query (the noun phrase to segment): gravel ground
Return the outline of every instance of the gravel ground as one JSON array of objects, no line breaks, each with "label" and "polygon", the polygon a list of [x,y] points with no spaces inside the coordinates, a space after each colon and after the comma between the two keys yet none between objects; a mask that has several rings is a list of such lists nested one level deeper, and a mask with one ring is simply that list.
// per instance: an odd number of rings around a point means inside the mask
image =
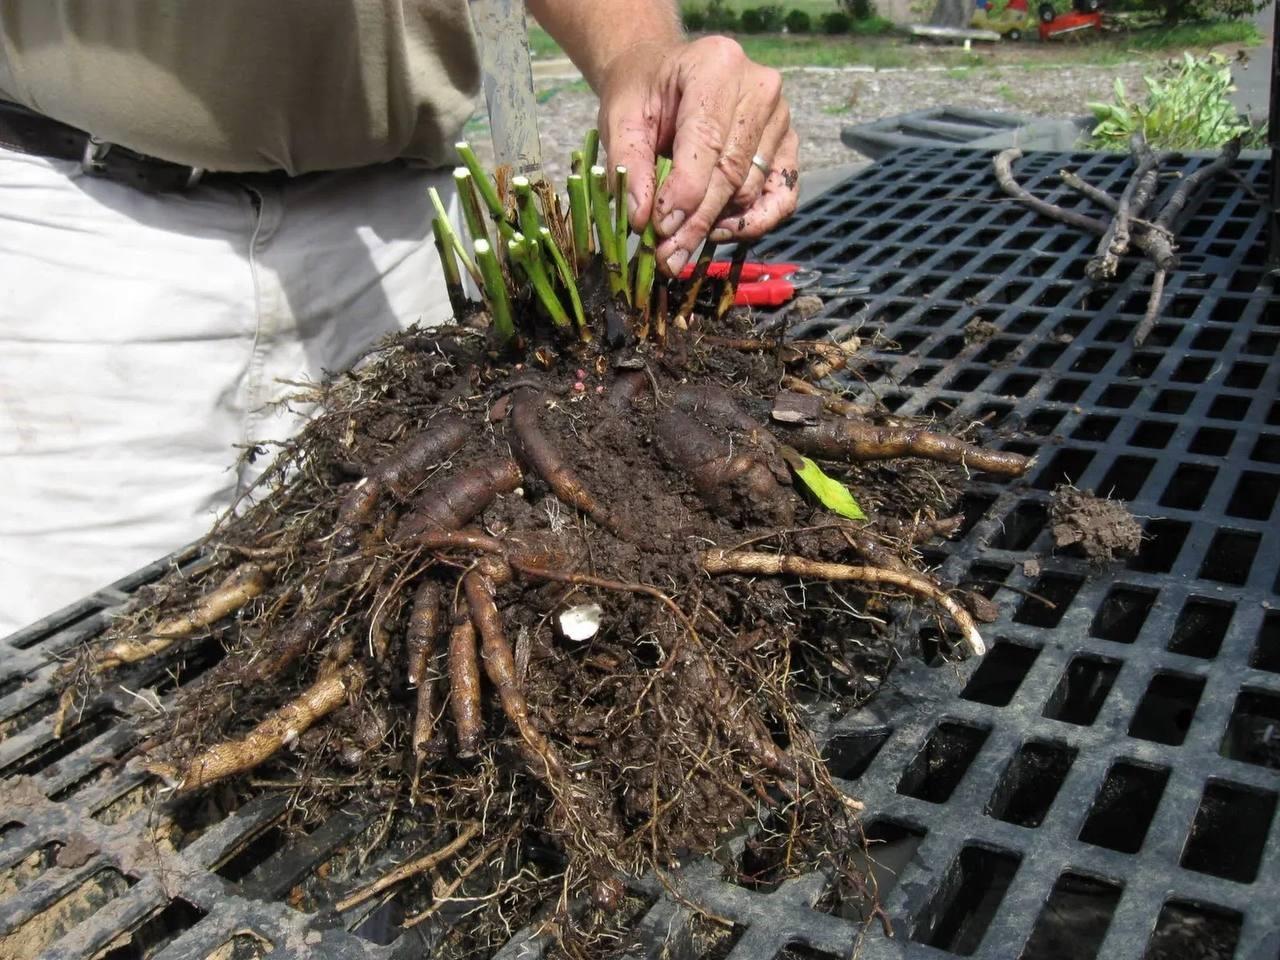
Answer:
[{"label": "gravel ground", "polygon": [[[1083,66],[1026,68],[1003,66],[965,70],[917,69],[884,71],[800,68],[785,71],[785,88],[802,141],[801,168],[812,172],[865,159],[839,142],[841,126],[939,105],[958,105],[1046,117],[1068,117],[1086,113],[1085,102],[1110,99],[1114,80],[1119,77],[1131,91],[1139,90],[1142,72],[1151,65],[1138,63],[1115,66]],[[562,76],[540,78],[536,83],[540,104],[539,123],[545,166],[554,183],[565,175],[571,150],[579,147],[582,134],[596,122],[597,99],[580,79]],[[486,164],[493,154],[485,118],[481,114],[468,123],[467,135]]]}]

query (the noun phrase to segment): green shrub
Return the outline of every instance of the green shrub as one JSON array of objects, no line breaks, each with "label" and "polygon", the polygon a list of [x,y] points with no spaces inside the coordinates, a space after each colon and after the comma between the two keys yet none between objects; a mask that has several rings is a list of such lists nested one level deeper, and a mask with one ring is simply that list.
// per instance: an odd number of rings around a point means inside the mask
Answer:
[{"label": "green shrub", "polygon": [[774,4],[762,5],[758,10],[764,21],[767,30],[771,32],[780,32],[784,23],[784,11],[782,6]]},{"label": "green shrub", "polygon": [[1267,6],[1266,0],[1151,0],[1143,5],[1146,9],[1162,11],[1165,22],[1171,24],[1189,20],[1208,20],[1220,17],[1235,19],[1249,16]]},{"label": "green shrub", "polygon": [[1244,121],[1230,101],[1229,94],[1234,91],[1229,60],[1221,55],[1212,53],[1202,58],[1184,52],[1182,63],[1170,62],[1155,76],[1143,76],[1149,93],[1144,101],[1130,101],[1119,78],[1115,82],[1113,103],[1088,103],[1097,121],[1089,145],[1104,149],[1127,150],[1130,136],[1139,129],[1152,147],[1165,150],[1216,149],[1237,136],[1246,136],[1246,147],[1260,143],[1263,134]]},{"label": "green shrub", "polygon": [[802,10],[792,10],[785,16],[784,25],[788,33],[796,34],[806,34],[812,31],[812,20],[809,14]]},{"label": "green shrub", "polygon": [[820,20],[822,32],[831,35],[848,33],[853,22],[849,14],[842,11],[824,13]]},{"label": "green shrub", "polygon": [[709,0],[706,9],[706,29],[714,31],[733,31],[739,28],[738,14],[732,9],[726,6],[726,0]]},{"label": "green shrub", "polygon": [[742,31],[748,33],[779,32],[783,24],[783,11],[781,7],[776,5],[766,5],[759,7],[742,10],[740,21]]},{"label": "green shrub", "polygon": [[878,15],[874,15],[866,19],[853,21],[849,31],[856,35],[865,36],[876,36],[892,32],[896,28],[891,20]]},{"label": "green shrub", "polygon": [[705,10],[698,6],[690,5],[682,7],[681,12],[682,23],[686,30],[692,32],[699,32],[705,30],[707,26],[707,16]]},{"label": "green shrub", "polygon": [[874,0],[841,0],[841,5],[854,21],[868,20],[876,15]]}]

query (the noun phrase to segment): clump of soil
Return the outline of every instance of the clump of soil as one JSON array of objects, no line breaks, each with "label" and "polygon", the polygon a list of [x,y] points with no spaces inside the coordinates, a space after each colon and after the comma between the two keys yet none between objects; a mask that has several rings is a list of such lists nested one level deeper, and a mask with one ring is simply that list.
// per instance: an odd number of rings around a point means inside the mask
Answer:
[{"label": "clump of soil", "polygon": [[[222,521],[208,537],[206,562],[143,591],[132,609],[61,671],[60,732],[113,683],[135,690],[154,657],[179,657],[215,643],[223,658],[180,692],[163,718],[142,718],[138,761],[178,792],[282,790],[301,827],[345,810],[372,824],[359,846],[297,896],[300,906],[348,908],[382,892],[360,867],[390,849],[398,862],[430,864],[394,877],[401,904],[439,957],[485,954],[539,914],[563,955],[604,954],[610,915],[625,899],[625,880],[706,852],[748,820],[769,816],[786,825],[786,874],[821,865],[856,888],[854,808],[831,781],[809,731],[810,711],[835,701],[851,706],[867,695],[866,675],[887,669],[870,654],[888,649],[887,600],[906,597],[925,602],[958,647],[982,650],[972,612],[920,567],[915,545],[957,529],[952,513],[971,470],[1022,474],[1028,461],[902,422],[876,423],[832,414],[842,402],[808,380],[847,361],[833,344],[751,340],[746,316],[667,330],[663,339],[608,348],[545,334],[520,353],[496,350],[483,332],[463,327],[411,332],[388,343],[374,360],[310,392],[321,411],[269,471],[256,504]],[[853,522],[824,509],[801,478],[819,467],[848,485],[872,522]],[[804,411],[804,403],[773,404],[782,381],[824,401],[808,418],[776,423],[774,410]]]},{"label": "clump of soil", "polygon": [[995,323],[978,318],[974,318],[966,324],[963,330],[964,337],[966,344],[984,343],[995,337],[1001,331]]},{"label": "clump of soil", "polygon": [[1143,532],[1140,525],[1122,502],[1097,497],[1090,491],[1063,485],[1054,490],[1050,506],[1051,531],[1056,548],[1075,548],[1088,559],[1100,565],[1135,555],[1140,548]]}]

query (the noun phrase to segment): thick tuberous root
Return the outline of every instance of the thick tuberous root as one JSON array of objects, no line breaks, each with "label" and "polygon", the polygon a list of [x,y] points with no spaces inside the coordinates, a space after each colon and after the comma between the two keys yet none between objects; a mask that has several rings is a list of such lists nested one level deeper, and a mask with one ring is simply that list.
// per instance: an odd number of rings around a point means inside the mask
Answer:
[{"label": "thick tuberous root", "polygon": [[915,427],[878,426],[861,419],[828,418],[815,425],[787,430],[785,435],[790,444],[803,453],[831,460],[860,461],[881,460],[913,456],[944,463],[961,465],[973,470],[1013,477],[1022,476],[1033,464],[1032,459],[1016,453],[981,448],[954,437]]},{"label": "thick tuberous root", "polygon": [[[923,618],[960,634],[957,653],[981,653],[977,601],[927,571],[918,546],[960,530],[959,507],[972,474],[1023,475],[1029,459],[964,439],[866,413],[875,404],[839,395],[834,375],[849,364],[852,343],[784,343],[752,334],[753,318],[733,310],[713,320],[726,291],[702,256],[703,294],[651,272],[649,247],[625,259],[627,221],[589,143],[578,160],[583,179],[564,211],[552,191],[514,185],[467,162],[467,232],[487,234],[476,255],[489,289],[464,326],[403,333],[354,370],[303,395],[319,411],[247,503],[217,526],[199,563],[162,578],[60,669],[59,734],[106,707],[137,703],[133,758],[191,804],[193,792],[239,804],[266,793],[286,801],[289,831],[352,816],[368,824],[304,909],[352,909],[392,896],[445,959],[494,954],[514,929],[536,921],[555,938],[547,955],[598,957],[633,876],[661,876],[754,821],[782,844],[770,882],[828,869],[858,889],[856,803],[831,780],[810,727],[815,703],[845,714],[866,702],[895,663],[915,654]],[[580,304],[564,330],[545,299],[572,304],[571,283]],[[502,301],[504,331],[483,327]],[[449,255],[477,249],[453,232]],[[504,256],[519,234],[520,259]]]},{"label": "thick tuberous root", "polygon": [[320,679],[295,699],[270,715],[240,739],[217,744],[194,757],[180,770],[170,765],[158,763],[148,766],[151,771],[181,791],[191,791],[234,775],[253,770],[281,750],[293,745],[300,736],[355,695],[364,679],[364,671],[359,665],[351,664]]}]

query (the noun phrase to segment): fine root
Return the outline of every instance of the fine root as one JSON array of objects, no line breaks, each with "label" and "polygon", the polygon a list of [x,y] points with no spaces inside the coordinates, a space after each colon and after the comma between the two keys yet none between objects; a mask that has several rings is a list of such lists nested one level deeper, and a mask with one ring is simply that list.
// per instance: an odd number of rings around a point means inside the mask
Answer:
[{"label": "fine root", "polygon": [[468,823],[453,840],[436,850],[400,865],[376,881],[353,892],[335,905],[337,911],[342,912],[360,903],[405,880],[429,871],[446,862],[459,852],[474,838],[479,834],[481,828],[479,823]]},{"label": "fine root", "polygon": [[863,566],[854,566],[810,560],[799,556],[756,552],[733,552],[714,550],[704,553],[702,560],[703,569],[713,575],[732,573],[744,575],[790,575],[822,580],[859,582],[896,587],[933,602],[942,607],[958,626],[969,650],[974,656],[986,653],[985,644],[971,615],[959,604],[934,584],[918,575]]}]

